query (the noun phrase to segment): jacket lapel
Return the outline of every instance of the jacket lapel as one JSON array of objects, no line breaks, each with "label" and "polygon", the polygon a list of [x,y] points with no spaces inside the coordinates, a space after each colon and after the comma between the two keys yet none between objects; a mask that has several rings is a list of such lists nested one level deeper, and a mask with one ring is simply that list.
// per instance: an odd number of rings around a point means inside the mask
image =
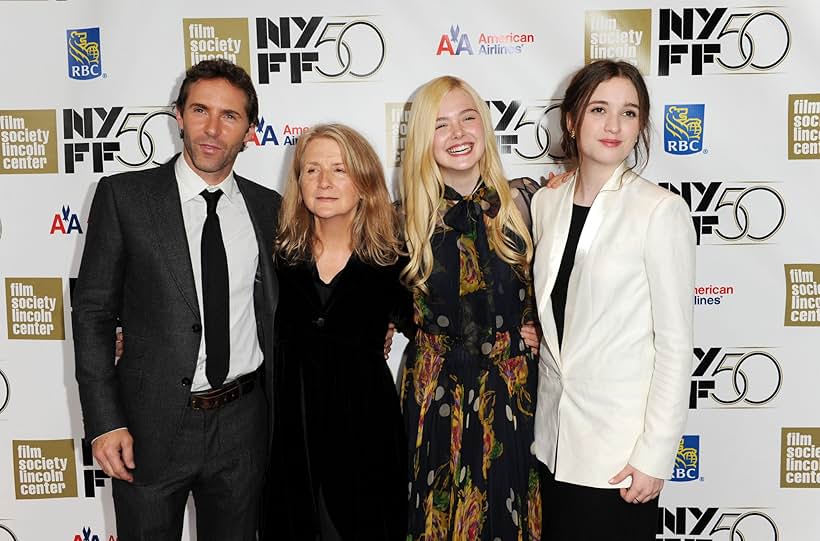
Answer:
[{"label": "jacket lapel", "polygon": [[151,230],[158,252],[162,254],[168,267],[170,277],[179,289],[186,303],[196,317],[200,318],[191,260],[181,208],[181,203],[174,170],[175,160],[171,160],[156,170],[148,191],[146,200],[153,201],[148,207],[155,225]]},{"label": "jacket lapel", "polygon": [[[257,242],[259,253],[259,265],[258,274],[262,280],[264,294],[268,302],[262,302],[265,311],[271,314],[278,298],[278,280],[275,279],[272,262],[273,247],[275,231],[273,231],[275,220],[270,214],[274,214],[276,209],[262,207],[267,200],[251,197],[249,193],[251,182],[245,178],[235,175],[236,182],[246,204]],[[261,224],[269,224],[268,231],[263,228]]]},{"label": "jacket lapel", "polygon": [[557,331],[552,309],[551,295],[560,265],[570,226],[575,180],[574,176],[565,185],[558,188],[563,191],[556,207],[546,209],[544,218],[546,222],[543,228],[540,245],[545,245],[546,250],[542,249],[537,250],[536,254],[543,254],[538,257],[537,264],[544,266],[544,272],[535,273],[539,276],[544,276],[535,285],[538,302],[538,313],[544,328],[544,336],[549,350],[555,360],[560,364],[560,355],[557,337]]},{"label": "jacket lapel", "polygon": [[577,246],[573,267],[568,284],[563,343],[565,349],[574,338],[572,331],[576,315],[583,313],[584,307],[578,303],[579,290],[581,279],[584,274],[587,261],[606,216],[610,214],[613,207],[618,204],[619,199],[617,195],[622,185],[635,177],[631,172],[624,174],[626,167],[622,162],[603,186],[593,202],[586,219]]}]

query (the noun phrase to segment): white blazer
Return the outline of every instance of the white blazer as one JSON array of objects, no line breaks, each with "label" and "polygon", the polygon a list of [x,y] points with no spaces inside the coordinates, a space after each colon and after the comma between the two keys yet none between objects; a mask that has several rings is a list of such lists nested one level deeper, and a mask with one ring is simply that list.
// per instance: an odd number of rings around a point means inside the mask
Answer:
[{"label": "white blazer", "polygon": [[542,329],[535,434],[536,457],[552,470],[557,480],[591,487],[608,488],[630,486],[631,477],[614,486],[607,482],[628,463],[644,473],[663,480],[670,476],[686,418],[693,343],[693,293],[695,270],[695,235],[688,208],[681,198],[628,171],[622,164],[605,184],[590,209],[579,240],[568,288],[563,341],[560,350],[550,297],[566,243],[572,210],[575,177],[557,189],[539,189],[532,201],[533,235],[536,246],[534,261],[534,288]]}]

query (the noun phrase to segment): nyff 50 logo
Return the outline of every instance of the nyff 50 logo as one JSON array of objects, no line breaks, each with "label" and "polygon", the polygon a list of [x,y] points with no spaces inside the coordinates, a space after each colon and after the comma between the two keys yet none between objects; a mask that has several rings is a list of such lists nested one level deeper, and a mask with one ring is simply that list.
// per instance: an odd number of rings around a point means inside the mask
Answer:
[{"label": "nyff 50 logo", "polygon": [[65,173],[76,173],[79,163],[87,163],[86,170],[90,169],[95,173],[126,171],[159,165],[166,162],[175,152],[178,130],[173,110],[169,107],[129,107],[118,106],[109,108],[99,107],[63,110],[63,130]]},{"label": "nyff 50 logo", "polygon": [[66,30],[67,40],[68,70],[68,77],[77,80],[88,80],[102,76],[100,33],[99,27],[94,28],[72,29]]},{"label": "nyff 50 logo", "polygon": [[664,150],[668,153],[676,155],[685,155],[694,154],[702,151],[705,104],[688,104],[686,105],[666,105],[664,111]]},{"label": "nyff 50 logo", "polygon": [[779,531],[775,521],[766,513],[769,509],[748,507],[728,508],[707,507],[709,508],[685,507],[668,508],[660,507],[658,511],[658,520],[657,541],[779,541]]},{"label": "nyff 50 logo", "polygon": [[698,244],[759,244],[769,240],[777,233],[785,221],[786,211],[784,198],[775,189],[760,182],[748,181],[744,182],[682,182],[678,184],[660,181],[659,186],[681,196],[690,208]]},{"label": "nyff 50 logo", "polygon": [[791,45],[791,36],[789,27],[783,16],[768,7],[729,8],[684,8],[680,10],[659,9],[659,25],[658,76],[670,76],[674,64],[682,64],[688,60],[688,75],[703,75],[707,65],[718,67],[727,72],[741,71],[750,73],[768,71],[778,66],[788,55]]},{"label": "nyff 50 logo", "polygon": [[383,66],[386,54],[385,39],[380,29],[371,21],[363,18],[314,16],[309,18],[297,17],[281,17],[277,19],[256,18],[256,35],[258,76],[260,84],[269,84],[271,73],[281,73],[283,66],[289,66],[290,82],[296,84],[303,82],[303,75],[310,72],[328,79],[359,80],[371,77]]},{"label": "nyff 50 logo", "polygon": [[768,404],[779,394],[783,383],[783,372],[780,364],[768,348],[745,348],[713,347],[708,349],[694,348],[694,359],[697,364],[692,374],[690,385],[689,409],[731,408],[754,408]]},{"label": "nyff 50 logo", "polygon": [[533,100],[527,101],[512,99],[514,100],[491,100],[486,102],[489,108],[499,151],[502,157],[509,157],[520,163],[540,164],[555,163],[563,157],[560,148],[560,132],[551,134],[548,128],[551,119],[553,126],[560,126],[560,100]]}]

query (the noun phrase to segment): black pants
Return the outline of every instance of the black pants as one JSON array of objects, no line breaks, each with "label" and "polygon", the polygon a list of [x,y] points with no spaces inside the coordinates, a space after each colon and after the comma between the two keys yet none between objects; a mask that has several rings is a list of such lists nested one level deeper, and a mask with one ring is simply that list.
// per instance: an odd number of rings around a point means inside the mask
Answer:
[{"label": "black pants", "polygon": [[[258,386],[253,391],[218,409],[207,411],[186,409],[180,431],[169,453],[164,475],[158,481],[148,484],[134,484],[117,480],[112,482],[119,541],[178,541],[181,537],[184,513],[189,493],[193,494],[196,511],[196,528],[198,541],[252,541],[256,539],[257,523],[260,495],[266,464],[266,404],[263,391]],[[140,457],[135,457],[138,469]]]},{"label": "black pants", "polygon": [[555,480],[553,475],[545,465],[539,463],[543,510],[542,517],[543,524],[542,541],[599,541],[603,539],[610,541],[655,541],[656,537],[658,509],[658,498],[642,504],[628,503],[621,498],[619,489],[596,488],[571,484]]}]

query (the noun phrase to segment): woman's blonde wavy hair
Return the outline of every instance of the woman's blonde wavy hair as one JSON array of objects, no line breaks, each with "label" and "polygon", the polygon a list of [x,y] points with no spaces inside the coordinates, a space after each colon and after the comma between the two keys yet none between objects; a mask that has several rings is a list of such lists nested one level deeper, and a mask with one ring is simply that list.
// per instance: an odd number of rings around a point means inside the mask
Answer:
[{"label": "woman's blonde wavy hair", "polygon": [[496,217],[488,221],[487,232],[490,246],[502,260],[511,265],[522,279],[528,278],[533,249],[530,233],[512,199],[512,194],[501,164],[489,111],[486,104],[471,86],[461,79],[451,76],[443,76],[431,80],[419,89],[412,102],[401,179],[401,199],[405,216],[403,230],[410,259],[402,274],[402,279],[409,288],[427,293],[426,282],[432,272],[433,260],[431,241],[434,231],[440,224],[438,210],[443,200],[445,183],[433,153],[433,138],[440,105],[446,94],[456,89],[464,90],[473,100],[482,122],[484,134],[485,151],[479,162],[480,175],[487,186],[496,190],[500,199],[500,210]]},{"label": "woman's blonde wavy hair", "polygon": [[351,234],[353,253],[365,263],[383,266],[396,263],[402,246],[398,237],[398,220],[396,211],[390,200],[381,163],[376,153],[363,136],[350,127],[340,124],[324,124],[315,126],[299,137],[288,173],[279,220],[279,229],[275,243],[276,255],[289,262],[310,261],[314,258],[313,249],[318,241],[315,235],[314,217],[303,200],[299,183],[302,171],[305,151],[311,141],[321,138],[330,139],[339,145],[348,174],[353,181],[360,198],[352,223]]}]

